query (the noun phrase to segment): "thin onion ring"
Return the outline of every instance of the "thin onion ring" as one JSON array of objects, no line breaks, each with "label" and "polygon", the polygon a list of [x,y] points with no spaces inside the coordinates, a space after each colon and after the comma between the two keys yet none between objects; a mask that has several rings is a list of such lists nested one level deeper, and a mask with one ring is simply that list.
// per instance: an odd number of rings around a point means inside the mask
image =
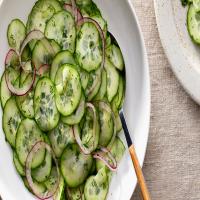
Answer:
[{"label": "thin onion ring", "polygon": [[[101,146],[100,151],[98,151],[93,154],[93,158],[101,160],[111,171],[116,172],[117,170],[117,162],[116,160],[108,149],[104,147],[102,147]],[[112,162],[112,164],[110,164],[108,159],[106,159],[105,155],[108,155],[109,158]]]},{"label": "thin onion ring", "polygon": [[27,94],[32,88],[32,87],[34,84],[36,77],[36,69],[34,65],[33,75],[32,82],[28,85],[22,88],[15,88],[11,82],[11,80],[10,80],[8,75],[8,71],[5,71],[5,77],[7,86],[11,93],[12,93],[17,96],[23,96]]},{"label": "thin onion ring", "polygon": [[[6,55],[6,57],[4,63],[5,67],[8,67],[10,64],[13,56],[15,56],[19,58],[19,56],[17,52],[13,49],[10,49]],[[20,69],[20,66],[19,67]]]},{"label": "thin onion ring", "polygon": [[37,71],[37,75],[42,76],[45,72],[49,71],[50,67],[48,64],[44,64],[42,65],[41,65]]},{"label": "thin onion ring", "polygon": [[73,13],[75,18],[75,21],[77,21],[77,8],[75,0],[71,0],[72,8]]},{"label": "thin onion ring", "polygon": [[[71,13],[73,15],[74,15],[75,18],[75,15],[73,11],[72,5],[70,4],[65,3],[64,5],[64,9]],[[76,7],[76,12],[77,12],[76,16],[77,18],[75,20],[76,23],[83,18],[82,13],[81,15],[80,9]]]},{"label": "thin onion ring", "polygon": [[24,49],[29,42],[35,39],[37,40],[41,40],[43,45],[45,46],[45,47],[52,55],[56,53],[55,52],[52,46],[49,42],[45,37],[44,33],[43,33],[39,30],[33,30],[32,32],[31,30],[23,41],[20,47],[20,53],[19,51],[20,59]]},{"label": "thin onion ring", "polygon": [[[26,175],[27,180],[29,185],[33,192],[37,197],[38,198],[42,200],[48,199],[54,196],[54,195],[57,191],[59,187],[60,177],[60,173],[58,163],[55,154],[51,148],[48,144],[42,141],[37,141],[30,151],[27,157],[25,165]],[[36,153],[40,148],[44,148],[51,153],[53,158],[55,162],[58,175],[58,179],[56,183],[56,184],[52,190],[47,193],[43,194],[37,194],[37,191],[35,191],[34,186],[34,184],[31,175],[31,163],[35,152]]]},{"label": "thin onion ring", "polygon": [[[88,155],[92,153],[94,146],[93,146],[89,148],[85,147],[82,143],[79,133],[78,126],[76,125],[75,124],[72,128],[74,137],[76,141],[79,146],[80,150],[86,155]],[[96,119],[97,121],[96,111],[94,105],[90,103],[87,103],[86,106],[87,107],[91,108],[94,114],[94,119],[93,117],[94,122],[93,127],[93,136],[95,142],[96,133],[95,135],[96,131]]]},{"label": "thin onion ring", "polygon": [[34,39],[40,40],[45,37],[43,33],[41,31],[37,30],[33,30],[32,32],[31,30],[23,41],[20,47],[20,49],[19,54],[21,55],[24,49],[29,42]]}]

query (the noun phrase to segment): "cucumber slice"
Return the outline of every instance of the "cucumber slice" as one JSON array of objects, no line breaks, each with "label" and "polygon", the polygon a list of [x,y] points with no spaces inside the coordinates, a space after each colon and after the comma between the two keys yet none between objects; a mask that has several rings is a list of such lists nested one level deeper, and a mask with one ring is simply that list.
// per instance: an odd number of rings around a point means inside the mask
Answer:
[{"label": "cucumber slice", "polygon": [[55,54],[56,54],[61,51],[61,48],[58,43],[54,40],[50,40],[50,43],[52,47],[54,50]]},{"label": "cucumber slice", "polygon": [[[48,180],[45,181],[44,184],[46,187],[48,191],[50,191],[55,187],[55,183],[56,185],[58,180],[58,175],[56,167],[54,167],[56,166],[52,167],[50,175],[48,179]],[[54,195],[52,199],[55,200],[62,200],[62,198],[64,191],[65,187],[64,189],[65,185],[64,180],[61,174],[59,181],[59,183],[57,191]]]},{"label": "cucumber slice", "polygon": [[34,118],[34,114],[33,101],[34,91],[30,91],[29,93],[23,96],[16,96],[16,101],[19,109],[24,117],[29,118]]},{"label": "cucumber slice", "polygon": [[[39,183],[33,180],[35,190],[36,190],[38,194],[43,194],[48,191],[47,190],[47,189],[44,183]],[[26,188],[32,193],[34,194],[32,195],[36,195],[32,192],[32,190],[29,185],[27,180],[26,177],[23,177],[23,181]]]},{"label": "cucumber slice", "polygon": [[200,10],[200,0],[190,0],[193,4],[197,12],[199,12]]},{"label": "cucumber slice", "polygon": [[97,15],[90,17],[97,22],[100,26],[104,33],[105,36],[107,33],[107,21],[106,23],[105,19],[102,19],[104,18],[100,15]]},{"label": "cucumber slice", "polygon": [[108,192],[109,187],[107,174],[105,168],[102,168],[97,174],[96,176],[92,176],[87,179],[84,189],[84,193],[86,200],[105,200]]},{"label": "cucumber slice", "polygon": [[112,109],[115,117],[116,131],[116,132],[120,132],[122,130],[122,126],[121,119],[120,118],[118,109],[115,104],[112,104]]},{"label": "cucumber slice", "polygon": [[[35,122],[36,121],[27,118],[22,121],[18,129],[16,137],[16,152],[20,161],[23,166],[25,166],[25,164],[28,154],[31,150],[35,143],[39,141],[44,141],[43,133],[41,131]],[[39,167],[37,166],[41,165],[45,158],[45,149],[40,149],[34,156],[33,161],[32,159],[31,167],[34,168]]]},{"label": "cucumber slice", "polygon": [[111,37],[109,33],[107,31],[106,42],[106,48],[108,48],[110,46],[112,42],[111,41]]},{"label": "cucumber slice", "polygon": [[69,4],[71,4],[71,0],[57,0],[60,2],[64,4],[64,3]]},{"label": "cucumber slice", "polygon": [[94,100],[98,100],[96,101],[101,100],[102,100],[106,94],[107,88],[107,75],[105,70],[103,69],[102,71],[101,84],[100,88],[97,94],[94,99]]},{"label": "cucumber slice", "polygon": [[89,22],[85,23],[84,23],[80,29],[77,36],[76,53],[76,57],[79,64],[82,68],[89,72],[93,70],[95,70],[99,68],[101,64],[102,60],[102,52],[101,41],[98,30],[94,24]]},{"label": "cucumber slice", "polygon": [[19,175],[24,176],[25,176],[25,169],[23,165],[22,167],[22,164],[20,162],[16,152],[14,150],[13,152],[13,161],[16,169],[19,174]]},{"label": "cucumber slice", "polygon": [[105,63],[105,67],[107,74],[107,97],[109,102],[111,102],[114,97],[117,93],[119,84],[119,74],[117,70],[114,66],[108,59],[109,58],[106,58]]},{"label": "cucumber slice", "polygon": [[73,114],[66,117],[62,116],[61,118],[62,122],[70,125],[78,124],[81,120],[84,115],[85,111],[85,96],[82,94],[79,105],[76,110]]},{"label": "cucumber slice", "polygon": [[79,4],[81,9],[81,14],[82,12],[83,17],[90,17],[100,15],[101,17],[101,13],[100,11],[94,2],[91,1],[93,0],[87,0],[81,1],[83,0],[78,0],[78,3],[76,4]]},{"label": "cucumber slice", "polygon": [[5,76],[5,72],[4,72],[1,78],[0,93],[1,105],[3,109],[7,101],[11,96],[11,93],[8,88],[6,82]]},{"label": "cucumber slice", "polygon": [[[52,158],[50,152],[46,151],[45,158],[42,164],[37,168],[32,170],[32,177],[38,182],[42,182],[46,181],[49,176],[50,176],[52,165]],[[45,142],[48,144],[50,144],[49,140],[47,136],[44,136]]]},{"label": "cucumber slice", "polygon": [[47,40],[45,39],[44,39],[37,41],[37,42],[33,50],[32,55],[32,60],[37,70],[38,69],[43,65],[46,64],[50,65],[52,62],[54,54],[53,56],[50,51],[47,49],[46,48],[43,44],[43,40]]},{"label": "cucumber slice", "polygon": [[[100,102],[98,105],[99,116],[100,122],[100,132],[99,145],[102,146],[106,147],[109,143],[113,135],[114,131],[114,125],[112,115],[112,113],[109,113]],[[108,106],[109,108],[109,105]]]},{"label": "cucumber slice", "polygon": [[65,200],[65,184],[64,179],[61,175],[59,182],[59,186],[57,187],[59,187],[56,193],[53,198],[55,200]]},{"label": "cucumber slice", "polygon": [[118,109],[120,109],[121,102],[123,97],[124,91],[124,82],[122,76],[119,76],[119,84],[118,91],[114,98],[113,99],[111,104],[114,111],[115,107]]},{"label": "cucumber slice", "polygon": [[91,169],[89,174],[92,175],[96,174],[96,160],[93,160],[92,168]]},{"label": "cucumber slice", "polygon": [[119,162],[120,162],[124,154],[125,150],[126,150],[124,145],[120,138],[118,137],[116,137],[115,141],[112,146],[111,151],[111,152],[113,156],[119,164]]},{"label": "cucumber slice", "polygon": [[[80,6],[87,6],[92,3],[92,0],[76,0],[76,4]],[[65,0],[65,1],[66,1],[67,0]]]},{"label": "cucumber slice", "polygon": [[73,56],[71,52],[67,51],[60,51],[55,57],[53,61],[51,66],[51,70],[50,77],[53,82],[55,82],[54,81],[58,68],[64,64],[70,64],[74,66],[79,73],[81,81],[82,87],[84,89],[85,89],[88,83],[89,77],[89,73],[84,70],[77,65]]},{"label": "cucumber slice", "polygon": [[85,91],[86,88],[89,80],[89,73],[84,70],[83,69],[79,67],[78,69],[80,76],[82,87]]},{"label": "cucumber slice", "polygon": [[58,173],[56,167],[54,167],[56,166],[52,167],[50,175],[47,181],[44,182],[44,183],[48,190],[52,190],[50,189],[54,188],[55,183],[56,184],[59,177],[58,178]]},{"label": "cucumber slice", "polygon": [[62,48],[64,50],[68,50],[73,53],[75,49],[76,31],[74,19],[71,14],[67,11],[63,10],[53,15],[52,17],[48,22],[45,29],[45,36],[50,39],[54,39]]},{"label": "cucumber slice", "polygon": [[[116,138],[112,146],[110,151],[113,156],[116,160],[118,164],[119,164],[123,156],[125,151],[125,147],[123,143],[120,138],[116,137]],[[106,167],[107,171],[110,171],[102,161],[98,160],[96,160],[96,166],[98,171],[102,168]]]},{"label": "cucumber slice", "polygon": [[74,144],[72,145],[67,147],[64,151],[61,158],[61,171],[65,180],[65,181],[69,187],[77,187],[81,185],[86,179],[90,171],[93,161],[92,156],[90,155],[86,155],[81,152],[79,148],[76,144]]},{"label": "cucumber slice", "polygon": [[20,78],[20,72],[12,67],[8,67],[8,69],[7,67],[4,73],[7,73],[7,77],[8,75],[10,82],[11,80],[12,85],[17,87],[18,86],[19,88]]},{"label": "cucumber slice", "polygon": [[29,46],[27,45],[24,49],[22,53],[21,58],[22,62],[28,62],[26,61],[31,60],[31,52]]},{"label": "cucumber slice", "polygon": [[62,115],[67,116],[73,113],[77,107],[79,103],[81,96],[82,91],[81,88],[80,78],[78,73],[75,68],[68,64],[65,64],[58,69],[55,79],[56,94],[55,99],[57,107],[59,111]]},{"label": "cucumber slice", "polygon": [[76,64],[72,54],[69,51],[65,50],[67,51],[62,51],[57,54],[54,58],[51,66],[50,77],[53,82],[54,82],[57,70],[58,70],[58,68],[64,64],[70,64],[74,65]]},{"label": "cucumber slice", "polygon": [[18,85],[22,86],[23,86],[23,85],[28,78],[28,77],[30,74],[30,72],[33,68],[31,62],[32,61],[27,61],[23,66],[23,68],[26,70],[21,71],[20,76],[20,84]]},{"label": "cucumber slice", "polygon": [[[99,117],[96,109],[95,107],[96,116],[96,120],[95,122],[94,115],[93,110],[92,110],[89,108],[86,109],[85,117],[85,121],[83,125],[82,130],[81,137],[83,145],[87,146],[85,147],[89,147],[93,150],[95,150],[97,147],[99,143],[99,136],[100,132]],[[95,125],[95,136],[94,138],[93,128]]]},{"label": "cucumber slice", "polygon": [[[15,70],[19,71],[20,66],[20,62],[19,57],[17,53],[14,53],[14,50],[11,49],[7,54],[7,57],[9,54],[9,58],[11,56],[10,60],[9,61],[5,61],[5,69],[8,70],[8,68],[13,68]],[[5,60],[7,60],[6,58]]]},{"label": "cucumber slice", "polygon": [[15,99],[15,97],[12,97],[6,102],[3,115],[3,128],[6,138],[10,145],[15,148],[15,146],[16,134],[21,121],[23,117],[22,116],[17,106]]},{"label": "cucumber slice", "polygon": [[100,67],[98,70],[90,72],[89,78],[87,86],[85,90],[85,94],[87,98],[88,101],[91,101],[95,96],[98,92],[100,88],[101,84],[101,78],[102,74],[101,76],[102,69]]},{"label": "cucumber slice", "polygon": [[41,79],[37,83],[34,96],[34,105],[35,119],[42,131],[49,131],[56,127],[59,121],[59,118],[60,116],[56,106],[54,96],[55,98],[55,88],[52,82],[49,78],[45,77]]},{"label": "cucumber slice", "polygon": [[66,191],[66,195],[68,199],[73,200],[83,200],[85,199],[84,194],[84,185],[82,185],[80,186],[75,188],[71,188],[67,187]]},{"label": "cucumber slice", "polygon": [[74,139],[72,127],[61,122],[60,122],[56,128],[52,130],[49,134],[49,137],[52,148],[56,156],[56,157],[60,158],[62,153],[68,144],[70,144],[75,143],[75,139]]},{"label": "cucumber slice", "polygon": [[22,21],[18,19],[13,19],[15,20],[12,20],[8,27],[7,34],[7,35],[9,46],[17,51],[19,51],[20,47],[20,46],[26,35],[26,30],[25,26]]},{"label": "cucumber slice", "polygon": [[[41,183],[37,183],[39,182],[33,180],[35,190],[36,190],[38,194],[44,194],[53,188],[53,184],[55,184],[57,179],[56,170],[54,166],[51,171],[51,173],[49,179],[46,181]],[[65,198],[63,199],[64,189],[65,184],[64,181],[63,177],[61,175],[60,179],[58,189],[56,193],[53,197],[54,200],[60,200],[65,200]],[[27,189],[31,192],[33,191],[31,189],[26,178],[24,176],[23,178],[24,184]]]},{"label": "cucumber slice", "polygon": [[[54,0],[40,0],[36,2],[28,18],[27,25],[27,33],[28,33],[33,30],[39,30],[42,32],[44,32],[46,25],[47,22],[54,14],[62,9],[60,4],[58,1]],[[33,41],[29,44],[32,50],[35,45],[35,41]]]},{"label": "cucumber slice", "polygon": [[106,50],[106,54],[108,58],[112,63],[115,67],[121,71],[124,69],[124,62],[123,58],[122,53],[119,47],[118,47],[114,44],[110,45]]},{"label": "cucumber slice", "polygon": [[188,11],[187,18],[187,25],[189,33],[191,38],[195,43],[200,44],[200,33],[199,29],[200,23],[200,12],[197,12],[193,4],[190,4]]}]

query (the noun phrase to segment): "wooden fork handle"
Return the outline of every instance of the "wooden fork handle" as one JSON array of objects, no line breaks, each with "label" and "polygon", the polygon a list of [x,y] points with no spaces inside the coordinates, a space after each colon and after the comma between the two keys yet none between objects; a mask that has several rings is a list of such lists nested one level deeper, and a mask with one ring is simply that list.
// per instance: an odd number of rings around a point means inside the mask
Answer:
[{"label": "wooden fork handle", "polygon": [[144,178],[143,173],[138,160],[133,143],[129,148],[129,150],[133,163],[135,170],[139,185],[140,185],[142,195],[144,200],[151,200],[149,192]]}]

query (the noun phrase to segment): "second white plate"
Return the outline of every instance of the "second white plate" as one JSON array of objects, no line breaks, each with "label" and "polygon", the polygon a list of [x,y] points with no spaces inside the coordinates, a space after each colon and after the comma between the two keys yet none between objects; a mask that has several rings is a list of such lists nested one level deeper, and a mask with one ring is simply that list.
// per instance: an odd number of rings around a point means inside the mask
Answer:
[{"label": "second white plate", "polygon": [[156,15],[157,23],[160,36],[164,49],[171,65],[172,69],[179,80],[185,89],[196,102],[200,104],[200,47],[194,44],[191,40],[188,33],[186,23],[187,11],[188,7],[182,7],[180,0],[154,0],[155,11]]}]

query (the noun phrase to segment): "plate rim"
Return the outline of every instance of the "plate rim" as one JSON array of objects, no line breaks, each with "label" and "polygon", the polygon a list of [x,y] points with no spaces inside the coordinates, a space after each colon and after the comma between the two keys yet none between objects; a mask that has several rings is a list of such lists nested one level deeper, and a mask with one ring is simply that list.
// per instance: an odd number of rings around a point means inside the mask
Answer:
[{"label": "plate rim", "polygon": [[[147,101],[147,111],[146,134],[144,140],[144,150],[142,156],[138,157],[141,167],[143,168],[144,161],[146,156],[147,149],[147,145],[149,140],[150,128],[150,124],[151,106],[151,92],[150,75],[149,64],[147,51],[143,34],[142,29],[139,22],[139,17],[138,19],[137,13],[134,7],[134,3],[133,0],[127,0],[128,3],[131,9],[132,14],[135,19],[136,24],[137,26],[141,44],[141,49],[143,57],[143,66],[145,71],[143,75],[145,76],[145,82],[146,94],[145,94],[147,98],[146,103]],[[133,192],[133,194],[136,188],[137,182],[136,182]],[[136,153],[139,151],[137,147],[136,149]],[[134,145],[134,140],[133,143]]]}]

